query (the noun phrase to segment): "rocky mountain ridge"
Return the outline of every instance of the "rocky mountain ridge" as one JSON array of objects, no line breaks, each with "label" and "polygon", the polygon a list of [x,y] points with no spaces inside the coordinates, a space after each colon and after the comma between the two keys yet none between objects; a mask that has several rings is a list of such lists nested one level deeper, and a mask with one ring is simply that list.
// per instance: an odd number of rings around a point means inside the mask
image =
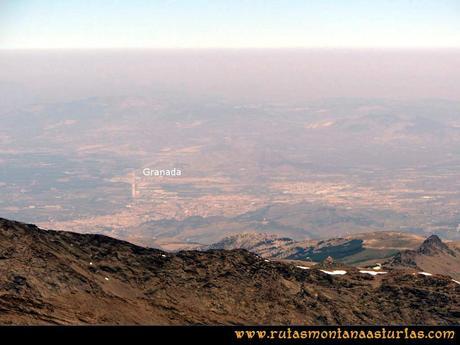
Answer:
[{"label": "rocky mountain ridge", "polygon": [[373,274],[347,266],[309,267],[266,259],[242,249],[233,250],[186,251],[170,253],[155,249],[145,248],[104,236],[45,230],[27,224],[0,219],[0,324],[7,324],[252,324],[460,324],[460,285],[447,276],[442,275],[424,276],[410,269],[396,268],[382,274]]}]

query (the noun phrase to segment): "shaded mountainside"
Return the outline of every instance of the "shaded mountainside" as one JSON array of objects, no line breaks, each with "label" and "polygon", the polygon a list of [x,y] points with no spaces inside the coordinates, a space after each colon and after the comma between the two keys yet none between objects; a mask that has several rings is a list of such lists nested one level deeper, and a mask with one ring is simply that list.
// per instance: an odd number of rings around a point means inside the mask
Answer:
[{"label": "shaded mountainside", "polygon": [[431,273],[440,273],[452,276],[455,280],[460,280],[460,249],[454,245],[450,246],[443,242],[441,240],[437,235],[432,235],[423,242],[417,250],[408,250],[402,251],[396,255],[386,263],[386,266],[393,267],[409,267]]},{"label": "shaded mountainside", "polygon": [[409,269],[393,270],[385,274],[373,276],[349,267],[343,275],[313,267],[308,268],[286,263],[269,261],[245,250],[184,251],[173,254],[154,249],[147,249],[105,236],[41,230],[36,226],[0,219],[0,324],[287,324],[460,324],[460,286],[447,276],[427,276],[415,274]]},{"label": "shaded mountainside", "polygon": [[343,238],[341,237],[324,240],[310,240],[296,241],[290,238],[277,236],[272,234],[258,233],[244,233],[226,237],[220,241],[208,246],[203,246],[202,249],[245,249],[267,258],[314,261],[321,261],[330,256],[334,259],[348,264],[357,265],[363,265],[370,264],[391,258],[396,254],[404,250],[417,248],[423,241],[423,237],[408,233],[394,232],[385,231],[387,232],[373,232],[353,235]]},{"label": "shaded mountainside", "polygon": [[235,249],[245,249],[268,258],[273,258],[293,260],[321,261],[330,256],[337,260],[360,252],[364,250],[361,239],[350,239],[338,238],[326,240],[310,240],[298,241],[285,237],[279,237],[275,235],[259,233],[244,233],[227,237],[212,245],[203,247],[205,249],[224,249],[228,250]]}]

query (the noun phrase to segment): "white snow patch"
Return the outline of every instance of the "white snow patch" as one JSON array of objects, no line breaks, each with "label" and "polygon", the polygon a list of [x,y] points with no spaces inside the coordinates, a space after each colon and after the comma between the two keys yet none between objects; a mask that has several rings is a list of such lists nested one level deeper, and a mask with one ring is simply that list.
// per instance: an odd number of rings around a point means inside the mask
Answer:
[{"label": "white snow patch", "polygon": [[297,266],[295,267],[305,270],[311,269],[309,267],[303,266]]},{"label": "white snow patch", "polygon": [[432,276],[432,274],[427,272],[419,272],[417,273],[425,276]]},{"label": "white snow patch", "polygon": [[165,257],[167,256],[163,254],[160,256]]},{"label": "white snow patch", "polygon": [[109,278],[107,277],[104,278],[106,279],[104,280],[109,281]]},{"label": "white snow patch", "polygon": [[263,260],[266,262],[270,262],[271,261],[267,259]]},{"label": "white snow patch", "polygon": [[343,275],[347,273],[347,271],[343,270],[336,270],[332,271],[320,270],[324,273],[331,275]]},{"label": "white snow patch", "polygon": [[93,263],[91,262],[89,262],[89,265],[93,265]]},{"label": "white snow patch", "polygon": [[452,279],[452,281],[460,285],[460,282],[456,280]]},{"label": "white snow patch", "polygon": [[385,274],[389,272],[387,272],[379,271],[381,272],[371,271],[361,270],[358,272],[365,274],[369,274],[375,276],[379,274]]}]

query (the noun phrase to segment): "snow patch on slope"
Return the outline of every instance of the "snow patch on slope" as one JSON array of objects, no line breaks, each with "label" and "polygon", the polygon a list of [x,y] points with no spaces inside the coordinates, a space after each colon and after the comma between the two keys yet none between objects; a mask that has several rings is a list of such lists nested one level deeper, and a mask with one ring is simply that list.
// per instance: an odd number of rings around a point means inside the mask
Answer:
[{"label": "snow patch on slope", "polygon": [[418,272],[418,274],[426,276],[432,276],[432,274],[427,272]]},{"label": "snow patch on slope", "polygon": [[295,267],[305,270],[311,269],[309,267],[303,266],[297,266]]},{"label": "snow patch on slope", "polygon": [[372,271],[361,270],[358,272],[365,274],[369,274],[375,276],[379,274],[385,274],[388,272],[378,271],[380,272]]},{"label": "snow patch on slope", "polygon": [[347,273],[347,271],[343,270],[334,270],[334,271],[320,270],[324,273],[331,275],[343,275]]}]

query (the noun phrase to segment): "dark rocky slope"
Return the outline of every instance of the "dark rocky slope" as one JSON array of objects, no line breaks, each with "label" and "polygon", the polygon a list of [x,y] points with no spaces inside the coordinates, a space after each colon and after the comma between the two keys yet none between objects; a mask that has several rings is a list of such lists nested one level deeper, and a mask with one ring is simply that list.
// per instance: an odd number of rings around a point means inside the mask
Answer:
[{"label": "dark rocky slope", "polygon": [[446,244],[436,235],[432,235],[423,242],[417,250],[406,250],[399,253],[386,263],[386,266],[395,268],[408,267],[423,271],[430,273],[440,273],[451,276],[455,279],[460,281],[460,250],[454,246],[450,247]]},{"label": "dark rocky slope", "polygon": [[321,261],[330,256],[335,259],[339,259],[359,253],[364,250],[361,239],[354,239],[336,238],[325,240],[310,240],[296,241],[292,239],[263,233],[242,233],[223,238],[221,241],[215,243],[201,248],[205,250],[214,249],[224,249],[228,250],[235,249],[245,249],[267,258],[271,258],[293,260]]},{"label": "dark rocky slope", "polygon": [[460,324],[460,286],[447,276],[426,276],[415,274],[408,269],[396,270],[375,277],[350,267],[345,275],[329,275],[316,268],[302,269],[291,264],[269,261],[243,250],[184,251],[174,254],[140,247],[104,236],[42,230],[34,226],[0,219],[0,324],[286,324]]}]

